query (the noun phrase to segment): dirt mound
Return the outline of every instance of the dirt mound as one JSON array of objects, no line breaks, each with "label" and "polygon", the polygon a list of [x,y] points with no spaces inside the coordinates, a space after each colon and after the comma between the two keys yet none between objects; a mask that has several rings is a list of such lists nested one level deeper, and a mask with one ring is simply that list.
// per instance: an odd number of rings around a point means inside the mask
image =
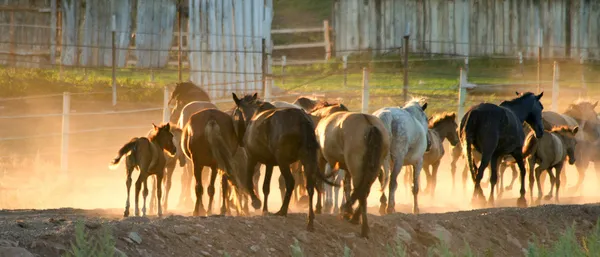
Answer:
[{"label": "dirt mound", "polygon": [[66,209],[0,211],[0,246],[18,246],[40,256],[60,256],[71,248],[76,220],[82,219],[89,234],[99,233],[105,228],[110,228],[116,241],[116,248],[128,256],[239,256],[291,256],[291,246],[297,240],[305,256],[343,256],[345,246],[356,256],[387,256],[391,248],[403,243],[409,256],[426,256],[429,249],[444,241],[452,251],[461,252],[467,242],[473,252],[479,255],[492,252],[494,256],[522,256],[529,243],[537,240],[547,245],[556,240],[567,227],[575,224],[577,234],[589,233],[600,214],[600,204],[581,205],[547,205],[523,209],[513,208],[503,208],[420,215],[398,214],[383,216],[370,215],[371,237],[366,240],[358,236],[360,228],[342,220],[334,215],[317,215],[315,227],[316,231],[312,233],[305,230],[306,214],[300,213],[291,214],[287,217],[262,216],[244,217],[215,216],[207,217],[192,217],[172,215],[159,219],[154,217],[146,218],[134,217],[122,219],[120,209],[96,210]]}]

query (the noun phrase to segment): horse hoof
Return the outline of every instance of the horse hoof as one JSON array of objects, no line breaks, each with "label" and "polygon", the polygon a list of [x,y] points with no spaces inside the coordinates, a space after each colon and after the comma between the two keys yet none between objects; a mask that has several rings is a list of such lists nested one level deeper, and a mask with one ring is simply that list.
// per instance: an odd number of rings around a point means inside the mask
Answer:
[{"label": "horse hoof", "polygon": [[544,198],[544,200],[551,200],[553,196],[551,195],[546,195]]},{"label": "horse hoof", "polygon": [[381,215],[385,215],[386,213],[386,211],[387,205],[383,204],[381,206],[380,204],[379,213]]},{"label": "horse hoof", "polygon": [[387,211],[387,214],[391,214],[395,213],[395,208],[393,207],[388,207],[386,211]]},{"label": "horse hoof", "polygon": [[523,197],[522,197],[518,199],[517,202],[517,206],[521,208],[527,208],[527,203],[525,198]]},{"label": "horse hoof", "polygon": [[252,207],[256,210],[260,209],[261,205],[262,205],[260,200],[258,199],[253,199],[252,202]]},{"label": "horse hoof", "polygon": [[507,190],[512,190],[512,186],[507,186],[506,185],[505,190],[509,191]]},{"label": "horse hoof", "polygon": [[272,215],[277,216],[285,216],[283,217],[287,216],[287,212],[285,212],[281,210]]},{"label": "horse hoof", "polygon": [[314,230],[314,226],[312,222],[309,222],[307,225],[307,231],[312,232],[314,232],[315,228]]},{"label": "horse hoof", "polygon": [[420,212],[418,207],[414,207],[416,208],[413,208],[413,214],[418,215],[419,213]]}]

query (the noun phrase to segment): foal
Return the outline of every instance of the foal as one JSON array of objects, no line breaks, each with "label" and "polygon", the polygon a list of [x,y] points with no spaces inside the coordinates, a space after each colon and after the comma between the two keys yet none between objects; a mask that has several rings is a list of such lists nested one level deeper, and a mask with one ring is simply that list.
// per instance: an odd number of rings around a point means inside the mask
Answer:
[{"label": "foal", "polygon": [[435,191],[436,183],[437,173],[441,160],[445,153],[443,145],[444,140],[447,139],[453,147],[459,143],[458,133],[457,132],[456,113],[452,112],[453,113],[443,113],[435,116],[430,122],[428,132],[431,139],[431,147],[429,151],[425,152],[423,160],[423,166],[427,180],[427,186],[425,192],[430,193],[432,197]]},{"label": "foal", "polygon": [[[146,199],[148,194],[147,179],[149,175],[156,175],[157,179],[157,184],[161,185],[165,167],[166,161],[163,151],[165,150],[173,156],[177,151],[173,141],[173,135],[170,130],[170,124],[168,123],[159,127],[152,123],[154,129],[154,133],[147,137],[137,137],[133,138],[120,149],[116,158],[111,161],[109,168],[115,170],[118,166],[123,155],[131,153],[126,160],[126,167],[127,177],[126,181],[127,193],[127,198],[124,217],[129,217],[131,177],[134,168],[139,168],[140,174],[135,185],[135,216],[139,216],[139,207],[138,205],[139,193],[143,182],[144,188],[143,194],[144,200],[142,211],[143,216],[146,216]],[[162,199],[162,187],[158,185],[157,190],[157,199]],[[161,201],[158,201],[158,217],[162,216],[162,208]]]},{"label": "foal", "polygon": [[[523,156],[528,159],[529,169],[529,181],[530,195],[533,201],[533,194],[532,192],[534,179],[533,168],[536,163],[539,166],[535,168],[535,180],[537,181],[538,195],[537,203],[541,203],[542,191],[540,180],[541,173],[546,170],[550,178],[551,186],[550,193],[543,199],[550,200],[553,196],[554,185],[556,185],[556,197],[555,201],[559,202],[560,175],[565,160],[568,156],[569,164],[573,165],[576,161],[575,154],[575,148],[577,141],[575,137],[580,127],[570,128],[566,126],[555,127],[542,137],[538,139],[530,132],[527,138],[523,150]],[[553,167],[555,170],[555,176],[551,171]]]}]

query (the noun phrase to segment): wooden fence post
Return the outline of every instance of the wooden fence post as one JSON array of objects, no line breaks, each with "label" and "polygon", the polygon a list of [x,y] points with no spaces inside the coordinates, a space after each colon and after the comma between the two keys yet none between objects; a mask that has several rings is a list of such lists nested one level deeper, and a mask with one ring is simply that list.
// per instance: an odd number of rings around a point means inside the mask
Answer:
[{"label": "wooden fence post", "polygon": [[116,15],[112,15],[112,23],[111,21],[112,29],[112,33],[111,31],[112,37],[112,105],[116,107],[117,101],[117,94],[116,89],[117,91],[116,82]]},{"label": "wooden fence post", "polygon": [[538,63],[537,78],[538,82],[537,89],[537,93],[540,93],[541,89],[541,75],[542,57],[543,37],[543,30],[541,29],[539,29],[538,34]]},{"label": "wooden fence post", "polygon": [[183,31],[182,28],[182,13],[183,9],[181,0],[179,0],[178,3],[178,17],[177,15],[178,21],[178,32],[179,30],[178,39],[178,82],[182,82],[182,35]]},{"label": "wooden fence post", "polygon": [[69,138],[70,128],[69,130],[70,99],[70,92],[63,92],[63,104],[62,117],[61,140],[61,159],[60,163],[62,172],[68,172],[68,158]]},{"label": "wooden fence post", "polygon": [[552,111],[557,112],[558,110],[559,89],[559,65],[557,61],[554,61],[553,77],[552,90]]},{"label": "wooden fence post", "polygon": [[404,103],[408,102],[408,86],[409,82],[408,77],[408,63],[409,47],[410,27],[410,22],[407,23],[405,34],[404,37],[404,46],[403,44],[404,50],[404,61],[403,59],[404,65],[404,76],[403,95]]},{"label": "wooden fence post", "polygon": [[364,66],[362,77],[363,75],[362,86],[362,91],[363,89],[362,96],[362,107],[361,109],[362,113],[369,113],[369,108],[368,110],[369,102],[369,80],[368,75],[369,77],[368,69]]},{"label": "wooden fence post", "polygon": [[519,61],[519,65],[521,77],[523,74],[524,69],[523,64],[523,57],[522,52],[519,52],[518,55]]},{"label": "wooden fence post", "polygon": [[330,30],[329,22],[328,20],[324,20],[323,23],[324,40],[325,48],[325,60],[330,60],[331,56],[331,49]]},{"label": "wooden fence post", "polygon": [[285,84],[285,76],[286,64],[287,60],[286,59],[286,55],[282,56],[281,67],[281,83],[283,87]]},{"label": "wooden fence post", "polygon": [[459,121],[461,120],[464,114],[464,111],[467,93],[466,92],[466,82],[467,82],[466,78],[466,74],[464,70],[460,69],[459,89],[458,100],[458,108],[457,112]]},{"label": "wooden fence post", "polygon": [[343,63],[343,87],[346,88],[347,86],[347,55],[345,55],[342,57]]},{"label": "wooden fence post", "polygon": [[165,123],[169,122],[170,118],[169,98],[169,90],[167,86],[164,87],[163,102],[163,122]]}]

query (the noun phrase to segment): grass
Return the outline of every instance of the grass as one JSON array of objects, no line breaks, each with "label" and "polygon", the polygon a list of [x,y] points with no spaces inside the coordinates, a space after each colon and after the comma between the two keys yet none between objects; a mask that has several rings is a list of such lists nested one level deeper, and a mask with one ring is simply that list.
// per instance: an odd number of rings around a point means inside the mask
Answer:
[{"label": "grass", "polygon": [[107,226],[102,226],[102,229],[98,235],[92,236],[86,231],[82,220],[78,220],[75,224],[75,237],[74,242],[72,242],[71,250],[64,256],[67,257],[111,257],[115,256],[115,245],[116,243],[111,231]]}]

